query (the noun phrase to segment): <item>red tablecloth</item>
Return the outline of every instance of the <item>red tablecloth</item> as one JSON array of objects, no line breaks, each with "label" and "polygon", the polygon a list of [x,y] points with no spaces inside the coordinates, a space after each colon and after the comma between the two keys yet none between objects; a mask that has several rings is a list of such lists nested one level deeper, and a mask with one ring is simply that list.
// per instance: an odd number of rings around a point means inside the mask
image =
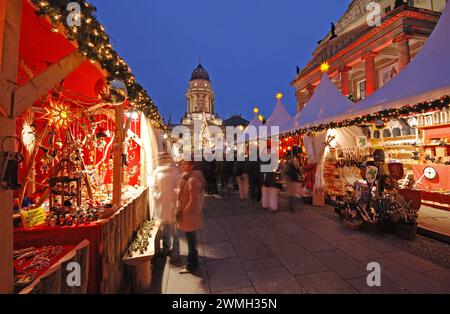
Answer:
[{"label": "red tablecloth", "polygon": [[[421,190],[436,191],[440,191],[444,190],[449,191],[450,189],[450,166],[442,165],[413,165],[412,168],[413,168],[414,178],[416,181],[421,179],[421,183],[416,187]],[[434,180],[430,180],[424,177],[422,178],[423,174],[426,167],[430,167],[434,168],[437,172],[437,176]]]},{"label": "red tablecloth", "polygon": [[40,226],[29,229],[18,228],[14,229],[14,250],[24,249],[30,247],[40,247],[52,245],[71,245],[75,246],[86,239],[89,241],[89,272],[88,293],[100,293],[101,271],[101,224],[96,223],[94,224],[67,227],[54,227]]},{"label": "red tablecloth", "polygon": [[[49,263],[49,266],[41,269],[36,269],[36,267],[31,267],[27,269],[24,268],[26,268],[32,263],[33,259],[33,258],[27,259],[29,260],[15,260],[14,262],[14,266],[17,272],[20,273],[23,271],[24,273],[33,274],[35,275],[35,279],[43,275],[49,268],[57,263],[62,258],[72,250],[75,248],[75,245],[66,245],[61,247],[61,253],[51,259]],[[37,250],[41,250],[43,248],[36,248]]]}]

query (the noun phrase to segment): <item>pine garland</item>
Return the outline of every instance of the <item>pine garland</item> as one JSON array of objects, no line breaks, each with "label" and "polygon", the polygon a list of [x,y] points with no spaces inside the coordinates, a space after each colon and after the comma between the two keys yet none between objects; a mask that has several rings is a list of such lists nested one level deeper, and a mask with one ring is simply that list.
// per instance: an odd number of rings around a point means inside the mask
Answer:
[{"label": "pine garland", "polygon": [[[128,93],[128,99],[134,110],[141,112],[151,119],[154,125],[165,133],[167,132],[168,128],[155,105],[145,89],[141,85],[137,83],[131,69],[113,48],[110,42],[110,38],[103,27],[98,21],[95,15],[96,8],[83,0],[32,0],[38,16],[47,16],[52,24],[52,30],[57,31],[59,25],[64,25],[66,31],[65,34],[68,39],[77,42],[79,52],[88,58],[92,62],[97,62],[105,70],[109,73],[110,77],[106,78],[109,84],[115,79],[123,81],[127,87]],[[79,2],[82,16],[80,27],[75,26],[71,27],[66,23],[67,17],[71,12],[67,11],[67,5],[71,2]]]},{"label": "pine garland", "polygon": [[318,125],[310,126],[293,131],[285,133],[283,137],[305,134],[319,133],[331,129],[335,129],[353,126],[359,126],[374,123],[379,120],[386,120],[397,119],[401,117],[409,116],[433,111],[437,111],[450,108],[450,96],[445,96],[440,99],[419,103],[413,106],[408,105],[398,108],[382,110],[373,114],[369,114],[339,121],[334,121],[327,123]]}]

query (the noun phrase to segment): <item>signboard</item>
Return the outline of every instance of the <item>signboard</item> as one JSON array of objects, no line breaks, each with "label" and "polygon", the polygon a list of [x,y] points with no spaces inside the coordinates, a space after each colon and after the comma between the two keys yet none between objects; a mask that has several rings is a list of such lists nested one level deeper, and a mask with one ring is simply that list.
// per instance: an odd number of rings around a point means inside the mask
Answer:
[{"label": "signboard", "polygon": [[357,139],[357,145],[359,149],[366,149],[368,145],[368,140],[366,136],[358,136]]},{"label": "signboard", "polygon": [[34,209],[26,211],[22,211],[21,213],[21,217],[22,223],[24,228],[30,228],[39,225],[44,224],[46,219],[46,214],[43,208],[36,208],[38,209]]}]

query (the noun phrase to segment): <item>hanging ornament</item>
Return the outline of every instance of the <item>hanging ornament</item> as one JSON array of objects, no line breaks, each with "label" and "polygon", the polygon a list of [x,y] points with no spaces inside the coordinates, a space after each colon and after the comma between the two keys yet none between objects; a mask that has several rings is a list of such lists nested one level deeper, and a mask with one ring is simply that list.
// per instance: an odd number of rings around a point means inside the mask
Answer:
[{"label": "hanging ornament", "polygon": [[27,118],[23,126],[22,132],[21,133],[22,137],[22,141],[28,153],[32,152],[35,146],[35,141],[36,137],[35,132],[35,128],[32,123],[31,124],[28,118]]},{"label": "hanging ornament", "polygon": [[95,93],[97,96],[99,100],[105,101],[109,101],[110,96],[108,87],[107,86],[105,79],[102,77],[96,82],[95,87]]},{"label": "hanging ornament", "polygon": [[119,80],[115,79],[110,84],[109,88],[110,100],[112,104],[117,105],[122,104],[125,100],[127,98],[128,92],[127,88],[124,82]]},{"label": "hanging ornament", "polygon": [[70,107],[62,102],[54,102],[52,98],[50,98],[49,104],[50,105],[44,108],[46,112],[43,119],[48,119],[51,125],[52,125],[58,129],[62,128],[63,129],[67,129],[70,123],[70,119],[73,115],[71,111],[70,112]]}]

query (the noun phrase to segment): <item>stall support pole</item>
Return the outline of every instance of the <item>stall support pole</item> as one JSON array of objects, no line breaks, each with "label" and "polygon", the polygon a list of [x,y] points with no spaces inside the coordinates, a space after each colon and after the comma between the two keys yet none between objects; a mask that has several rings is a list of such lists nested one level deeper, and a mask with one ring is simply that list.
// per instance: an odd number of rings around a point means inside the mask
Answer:
[{"label": "stall support pole", "polygon": [[[16,124],[15,120],[12,116],[14,102],[19,59],[19,46],[22,10],[22,1],[12,0],[0,0],[0,140],[6,136],[16,136]],[[1,241],[0,242],[0,294],[13,293],[14,289],[13,248],[13,220],[12,216],[13,196],[13,192],[8,190],[4,190],[0,188],[0,222]],[[14,141],[7,141],[5,144],[5,150],[14,150]],[[2,153],[0,159],[1,170],[3,170],[4,162]]]},{"label": "stall support pole", "polygon": [[113,172],[113,205],[121,206],[121,195],[123,175],[122,163],[123,149],[123,144],[125,139],[124,130],[124,114],[125,116],[124,103],[115,107],[115,140],[114,149]]}]

